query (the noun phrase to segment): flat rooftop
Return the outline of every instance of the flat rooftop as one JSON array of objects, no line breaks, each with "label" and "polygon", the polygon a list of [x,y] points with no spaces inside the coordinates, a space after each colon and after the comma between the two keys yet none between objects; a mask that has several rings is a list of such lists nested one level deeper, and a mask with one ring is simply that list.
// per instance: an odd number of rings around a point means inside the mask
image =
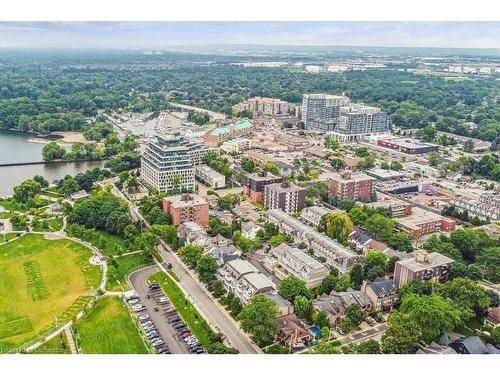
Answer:
[{"label": "flat rooftop", "polygon": [[399,261],[397,262],[414,272],[422,271],[430,267],[433,267],[453,262],[454,260],[441,254],[436,252],[432,252],[425,255],[425,261],[418,261],[415,257]]},{"label": "flat rooftop", "polygon": [[188,206],[197,205],[208,204],[206,200],[200,196],[199,195],[191,194],[183,194],[181,195],[165,197],[162,200],[170,202],[171,206],[175,208],[190,207]]},{"label": "flat rooftop", "polygon": [[410,138],[394,138],[390,139],[384,139],[383,141],[398,145],[398,146],[418,149],[419,148],[430,147],[428,146],[438,147],[435,144],[422,142],[418,140]]},{"label": "flat rooftop", "polygon": [[413,213],[409,216],[404,217],[400,218],[394,218],[398,223],[408,228],[414,229],[418,229],[422,225],[431,222],[442,220],[449,221],[453,220],[440,215],[433,212],[429,211],[416,207],[413,208]]}]

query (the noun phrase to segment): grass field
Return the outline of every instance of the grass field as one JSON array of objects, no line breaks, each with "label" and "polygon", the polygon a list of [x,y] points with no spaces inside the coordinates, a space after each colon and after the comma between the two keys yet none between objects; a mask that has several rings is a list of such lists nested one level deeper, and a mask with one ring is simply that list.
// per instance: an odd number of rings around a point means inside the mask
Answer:
[{"label": "grass field", "polygon": [[1,206],[7,211],[15,211],[26,212],[28,209],[26,205],[17,202],[12,198],[8,198],[10,199],[6,199],[0,200],[0,206]]},{"label": "grass field", "polygon": [[[46,232],[48,231],[53,232],[61,230],[63,225],[63,221],[62,218],[48,218],[50,219],[42,220],[38,221],[33,227],[34,232],[35,231],[42,232]],[[45,225],[43,224],[46,223]]]},{"label": "grass field", "polygon": [[151,275],[148,279],[149,283],[155,282],[159,283],[163,290],[177,310],[183,319],[195,336],[202,344],[207,349],[210,345],[210,334],[214,332],[192,304],[186,299],[184,294],[174,281],[163,272],[158,272]]},{"label": "grass field", "polygon": [[70,354],[69,344],[68,344],[66,336],[64,332],[59,335],[57,335],[45,343],[35,350],[29,353],[32,354]]},{"label": "grass field", "polygon": [[68,240],[57,240],[53,241],[45,240],[42,235],[28,234],[10,243],[0,246],[0,349],[13,349],[53,327],[56,321],[60,324],[67,320],[72,319],[77,312],[89,299],[90,291],[98,287],[101,276],[100,268],[87,263],[92,254],[87,248]]},{"label": "grass field", "polygon": [[8,241],[13,239],[17,237],[18,235],[18,233],[6,233],[4,237],[4,235],[0,235],[0,244],[1,244]]},{"label": "grass field", "polygon": [[125,247],[125,242],[123,238],[123,237],[113,234],[107,232],[103,230],[99,230],[98,232],[105,238],[106,243],[105,248],[101,249],[100,249],[104,255],[108,256],[117,255],[117,250],[116,252],[117,245],[121,247],[123,252],[126,252]]},{"label": "grass field", "polygon": [[108,261],[108,278],[106,286],[106,290],[119,291],[123,291],[128,289],[126,277],[133,271],[141,267],[147,266],[143,254],[137,253],[139,254],[134,254],[113,258],[113,262],[117,263],[118,267],[113,266],[112,261]]},{"label": "grass field", "polygon": [[99,299],[88,315],[77,322],[74,328],[82,353],[87,354],[144,354],[148,353],[144,343],[129,313],[120,300],[116,297],[104,297]]}]

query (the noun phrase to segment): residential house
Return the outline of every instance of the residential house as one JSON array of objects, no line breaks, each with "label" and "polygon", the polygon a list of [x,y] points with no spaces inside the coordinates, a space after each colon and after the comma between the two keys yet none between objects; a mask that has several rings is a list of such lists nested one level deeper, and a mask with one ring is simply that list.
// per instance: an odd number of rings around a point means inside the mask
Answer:
[{"label": "residential house", "polygon": [[322,264],[304,252],[296,248],[293,248],[284,243],[272,249],[272,254],[278,261],[279,266],[285,271],[285,274],[292,275],[306,282],[306,286],[309,288],[313,288],[319,286],[324,278],[329,274],[329,270]]},{"label": "residential house", "polygon": [[250,221],[251,222],[243,222],[241,225],[241,233],[243,237],[250,239],[255,239],[257,235],[257,234],[262,228],[262,227]]},{"label": "residential house", "polygon": [[241,301],[244,304],[248,303],[255,295],[275,292],[276,288],[275,284],[265,276],[258,271],[252,264],[245,260],[237,259],[226,262],[220,269],[217,274],[218,279],[222,281],[225,287],[236,295]]},{"label": "residential house", "polygon": [[339,324],[345,316],[347,307],[353,304],[359,305],[363,311],[368,311],[372,309],[372,304],[367,295],[363,292],[354,290],[350,288],[347,291],[341,292],[332,291],[329,295],[324,294],[312,301],[313,308],[317,311],[324,311],[333,325]]},{"label": "residential house", "polygon": [[399,297],[398,290],[395,285],[393,280],[380,277],[372,281],[364,281],[360,291],[365,292],[375,310],[391,310],[394,305],[397,301]]}]

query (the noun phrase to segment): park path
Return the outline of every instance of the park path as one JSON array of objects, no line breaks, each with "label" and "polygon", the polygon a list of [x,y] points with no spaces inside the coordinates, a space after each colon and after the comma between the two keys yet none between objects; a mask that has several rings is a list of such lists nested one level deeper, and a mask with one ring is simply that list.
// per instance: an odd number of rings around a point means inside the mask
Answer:
[{"label": "park path", "polygon": [[74,338],[72,330],[72,325],[70,324],[65,327],[64,331],[66,335],[67,341],[68,341],[71,352],[71,354],[78,354],[78,351],[76,345],[74,341]]},{"label": "park path", "polygon": [[46,342],[50,340],[63,332],[66,328],[72,324],[70,321],[62,326],[56,329],[49,334],[41,340],[29,346],[24,350],[27,352],[31,352],[35,350],[41,346]]}]

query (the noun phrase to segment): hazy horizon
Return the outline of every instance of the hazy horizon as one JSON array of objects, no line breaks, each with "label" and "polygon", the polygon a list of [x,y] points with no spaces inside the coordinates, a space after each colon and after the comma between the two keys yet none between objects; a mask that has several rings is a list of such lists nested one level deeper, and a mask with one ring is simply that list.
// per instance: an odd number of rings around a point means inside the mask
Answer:
[{"label": "hazy horizon", "polygon": [[500,49],[500,22],[494,22],[0,22],[0,47],[37,48],[109,48],[122,49],[145,48],[170,48],[212,46],[255,46],[342,47],[447,48],[482,49]]}]

